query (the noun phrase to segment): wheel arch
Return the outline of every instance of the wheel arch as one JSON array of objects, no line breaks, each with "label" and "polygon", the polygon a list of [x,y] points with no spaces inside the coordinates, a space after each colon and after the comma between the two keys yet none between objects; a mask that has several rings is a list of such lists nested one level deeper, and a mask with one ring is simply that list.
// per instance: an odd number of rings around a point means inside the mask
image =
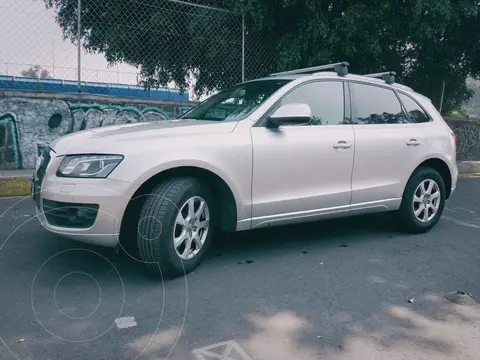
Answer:
[{"label": "wheel arch", "polygon": [[447,162],[437,157],[433,157],[425,160],[418,165],[411,174],[409,180],[417,170],[421,167],[429,167],[435,169],[439,173],[443,180],[445,185],[446,195],[446,199],[450,198],[451,193],[452,181],[452,175],[449,167],[447,164]]},{"label": "wheel arch", "polygon": [[138,220],[138,215],[147,195],[155,186],[169,178],[174,177],[190,176],[198,179],[203,183],[210,188],[216,199],[216,203],[218,207],[219,220],[218,224],[219,230],[226,232],[232,232],[236,230],[237,220],[237,201],[231,188],[223,178],[214,172],[201,167],[193,166],[178,166],[163,170],[151,176],[142,183],[136,190],[129,200],[122,218],[120,229],[120,243],[125,242],[134,234],[127,229],[135,228]]}]

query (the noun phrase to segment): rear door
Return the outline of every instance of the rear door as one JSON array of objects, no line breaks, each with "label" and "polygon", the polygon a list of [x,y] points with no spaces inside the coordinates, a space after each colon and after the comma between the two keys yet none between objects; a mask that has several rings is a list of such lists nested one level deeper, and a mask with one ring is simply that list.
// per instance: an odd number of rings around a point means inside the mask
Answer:
[{"label": "rear door", "polygon": [[408,117],[403,108],[395,91],[388,87],[379,86],[366,83],[350,82],[350,92],[352,104],[352,120],[355,137],[355,158],[352,176],[352,210],[369,208],[381,210],[381,208],[389,209],[398,206],[406,184],[414,168],[420,163],[427,148],[426,139],[418,125],[410,122]]}]

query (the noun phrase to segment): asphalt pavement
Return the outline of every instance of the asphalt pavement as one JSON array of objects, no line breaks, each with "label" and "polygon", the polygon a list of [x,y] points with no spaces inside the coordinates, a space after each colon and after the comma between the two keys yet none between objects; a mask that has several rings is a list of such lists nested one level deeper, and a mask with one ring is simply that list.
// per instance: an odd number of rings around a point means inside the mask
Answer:
[{"label": "asphalt pavement", "polygon": [[419,235],[406,235],[398,232],[388,215],[368,216],[235,234],[217,239],[208,257],[197,270],[185,277],[166,281],[152,274],[136,261],[111,250],[78,243],[48,233],[37,222],[30,198],[0,199],[0,360],[105,359],[276,360],[353,359],[357,360],[396,359],[478,359],[480,352],[480,311],[477,306],[458,305],[446,300],[445,294],[461,290],[480,300],[480,179],[460,179],[456,193],[448,202],[443,218],[430,233]]}]

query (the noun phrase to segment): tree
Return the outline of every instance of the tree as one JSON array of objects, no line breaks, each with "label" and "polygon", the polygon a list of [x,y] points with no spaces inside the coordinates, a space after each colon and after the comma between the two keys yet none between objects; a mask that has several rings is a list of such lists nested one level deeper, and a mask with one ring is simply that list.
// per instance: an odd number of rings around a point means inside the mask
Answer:
[{"label": "tree", "polygon": [[474,92],[474,94],[467,104],[467,108],[471,114],[472,118],[476,118],[480,119],[480,79],[476,79],[470,78],[468,79],[467,80],[467,87]]},{"label": "tree", "polygon": [[35,65],[32,67],[28,68],[28,69],[21,72],[22,76],[28,77],[45,78],[51,78],[50,74],[48,70],[44,69],[39,65]]},{"label": "tree", "polygon": [[[201,3],[230,10],[237,14],[244,14],[247,31],[246,40],[246,78],[264,75],[270,72],[345,60],[350,62],[352,72],[363,73],[393,70],[397,72],[399,80],[431,98],[438,107],[443,82],[445,82],[445,97],[443,109],[447,112],[469,98],[471,94],[465,84],[467,75],[478,76],[480,71],[480,3],[475,0],[235,0],[210,0]],[[145,0],[141,2],[133,0],[83,0],[82,5],[82,46],[89,51],[103,53],[110,63],[124,62],[140,68],[145,87],[163,86],[172,80],[184,89],[192,72],[195,77],[197,94],[227,86],[239,81],[241,77],[241,17],[164,0]],[[57,19],[66,37],[75,41],[77,31],[76,0],[44,0],[48,7],[57,9]]]}]

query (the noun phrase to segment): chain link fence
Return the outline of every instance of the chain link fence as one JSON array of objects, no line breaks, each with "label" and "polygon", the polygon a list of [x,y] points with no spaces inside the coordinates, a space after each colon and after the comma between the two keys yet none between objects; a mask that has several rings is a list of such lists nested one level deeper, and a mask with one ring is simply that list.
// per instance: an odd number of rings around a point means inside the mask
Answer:
[{"label": "chain link fence", "polygon": [[[197,99],[210,93],[242,81],[266,75],[273,68],[273,64],[266,63],[266,52],[273,50],[267,36],[250,35],[242,15],[223,9],[216,8],[207,3],[169,0],[3,0],[0,7],[0,88],[16,86],[23,82],[23,87],[46,88],[42,83],[53,84],[53,79],[75,82],[79,92],[90,82],[126,84],[146,88],[175,87],[189,92],[191,98]],[[40,78],[41,82],[17,77]]]},{"label": "chain link fence", "polygon": [[76,54],[71,51],[72,45],[62,41],[62,33],[59,27],[55,22],[55,13],[46,11],[44,3],[38,1],[18,0],[1,0],[0,5],[0,60],[0,75],[7,75],[32,77],[39,76],[66,79],[76,79]]}]

